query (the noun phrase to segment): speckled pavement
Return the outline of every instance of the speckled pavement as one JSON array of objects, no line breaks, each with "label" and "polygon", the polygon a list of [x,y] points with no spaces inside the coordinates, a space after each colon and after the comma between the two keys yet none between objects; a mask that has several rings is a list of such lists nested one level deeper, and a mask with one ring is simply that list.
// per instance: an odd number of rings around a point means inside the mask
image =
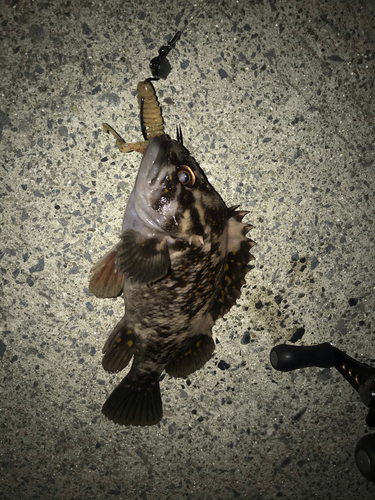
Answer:
[{"label": "speckled pavement", "polygon": [[204,3],[204,9],[191,21],[169,58],[173,68],[167,80],[155,83],[168,134],[174,135],[176,125],[181,125],[185,142],[227,204],[251,210],[246,219],[257,227],[250,234],[256,242],[254,267],[236,307],[213,327],[217,351],[204,368],[185,379],[164,378],[161,383],[164,417],[158,426],[147,428],[118,427],[101,415],[101,406],[123,374],[107,374],[101,367],[101,350],[111,329],[123,315],[122,299],[99,300],[87,291],[91,266],[118,240],[123,212],[142,157],[136,153],[121,154],[100,126],[106,121],[129,141],[141,140],[136,94],[137,82],[149,76],[149,61],[200,7],[187,1],[2,1],[0,13],[1,37],[0,65],[1,237],[1,459],[0,498],[5,499],[143,499],[255,499],[374,499],[375,486],[360,475],[354,461],[355,444],[366,432],[366,409],[353,389],[335,370],[312,368],[283,374],[270,368],[269,353],[273,346],[293,339],[298,346],[329,342],[357,359],[375,365],[374,308],[374,143],[375,5],[372,0],[228,1]]}]

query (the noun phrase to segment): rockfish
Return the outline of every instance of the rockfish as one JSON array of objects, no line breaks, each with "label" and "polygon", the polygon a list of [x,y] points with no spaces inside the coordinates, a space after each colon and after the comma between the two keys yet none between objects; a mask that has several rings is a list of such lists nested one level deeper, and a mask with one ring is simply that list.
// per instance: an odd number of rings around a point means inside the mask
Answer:
[{"label": "rockfish", "polygon": [[103,368],[109,372],[116,372],[125,368],[133,358],[131,370],[109,396],[102,409],[104,415],[117,424],[146,426],[158,423],[162,417],[162,404],[159,383],[160,376],[164,370],[173,377],[185,377],[203,366],[210,358],[215,348],[212,333],[214,322],[223,315],[235,304],[249,268],[248,263],[254,258],[249,251],[255,243],[245,236],[253,226],[241,222],[247,211],[237,211],[238,206],[228,208],[220,196],[211,185],[199,165],[182,144],[182,137],[177,141],[164,134],[151,139],[142,159],[137,178],[126,208],[119,243],[93,267],[89,290],[98,297],[115,297],[123,293],[126,314],[113,330],[103,348]]}]

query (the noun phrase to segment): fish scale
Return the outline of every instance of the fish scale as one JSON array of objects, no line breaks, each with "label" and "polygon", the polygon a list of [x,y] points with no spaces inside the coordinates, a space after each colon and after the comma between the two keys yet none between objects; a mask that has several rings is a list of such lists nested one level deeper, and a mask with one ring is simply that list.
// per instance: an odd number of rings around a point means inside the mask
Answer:
[{"label": "fish scale", "polygon": [[125,211],[120,242],[93,267],[89,291],[102,298],[123,295],[125,304],[125,315],[111,333],[103,349],[103,368],[111,373],[122,370],[132,361],[131,369],[105,402],[102,411],[113,422],[123,425],[154,425],[162,419],[162,405],[159,382],[160,376],[164,370],[173,377],[185,377],[203,366],[210,359],[215,348],[211,333],[214,322],[221,317],[236,303],[249,268],[248,263],[254,258],[249,251],[255,243],[245,236],[252,226],[241,222],[247,211],[237,211],[238,206],[228,208],[209,182],[202,169],[182,144],[163,134],[151,139],[142,159],[135,184]]}]

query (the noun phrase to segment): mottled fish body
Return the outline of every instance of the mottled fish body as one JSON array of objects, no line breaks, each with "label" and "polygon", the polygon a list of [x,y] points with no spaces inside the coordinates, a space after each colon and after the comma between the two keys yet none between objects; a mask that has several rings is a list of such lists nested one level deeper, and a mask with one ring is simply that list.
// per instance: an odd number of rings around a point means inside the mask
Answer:
[{"label": "mottled fish body", "polygon": [[253,227],[241,222],[246,212],[227,207],[220,196],[211,185],[200,167],[182,144],[163,134],[151,140],[144,154],[133,190],[125,212],[120,242],[94,266],[89,289],[98,297],[115,297],[123,293],[125,304],[125,315],[111,333],[104,347],[103,367],[110,372],[122,370],[133,359],[130,371],[112,393],[103,406],[103,413],[116,423],[126,425],[154,425],[162,419],[162,406],[158,378],[164,370],[173,377],[184,377],[200,368],[210,359],[215,347],[212,337],[212,327],[217,318],[221,317],[234,305],[249,269],[248,262],[253,259],[250,250],[254,243],[244,235]]}]

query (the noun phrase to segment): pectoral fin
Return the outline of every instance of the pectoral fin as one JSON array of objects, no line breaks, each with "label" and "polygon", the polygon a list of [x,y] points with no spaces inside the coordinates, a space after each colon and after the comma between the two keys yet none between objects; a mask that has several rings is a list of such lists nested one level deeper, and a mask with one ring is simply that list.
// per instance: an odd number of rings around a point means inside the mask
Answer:
[{"label": "pectoral fin", "polygon": [[126,273],[132,280],[143,283],[148,283],[156,281],[166,275],[170,266],[170,262],[169,253],[166,240],[155,237],[149,238],[145,237],[141,234],[131,229],[127,229],[121,236],[121,241],[117,251],[115,268],[120,274]]},{"label": "pectoral fin", "polygon": [[124,277],[122,272],[115,268],[115,262],[118,245],[117,244],[114,248],[98,261],[92,269],[92,273],[89,286],[89,291],[99,298],[105,298],[116,297],[121,294],[124,283]]}]

